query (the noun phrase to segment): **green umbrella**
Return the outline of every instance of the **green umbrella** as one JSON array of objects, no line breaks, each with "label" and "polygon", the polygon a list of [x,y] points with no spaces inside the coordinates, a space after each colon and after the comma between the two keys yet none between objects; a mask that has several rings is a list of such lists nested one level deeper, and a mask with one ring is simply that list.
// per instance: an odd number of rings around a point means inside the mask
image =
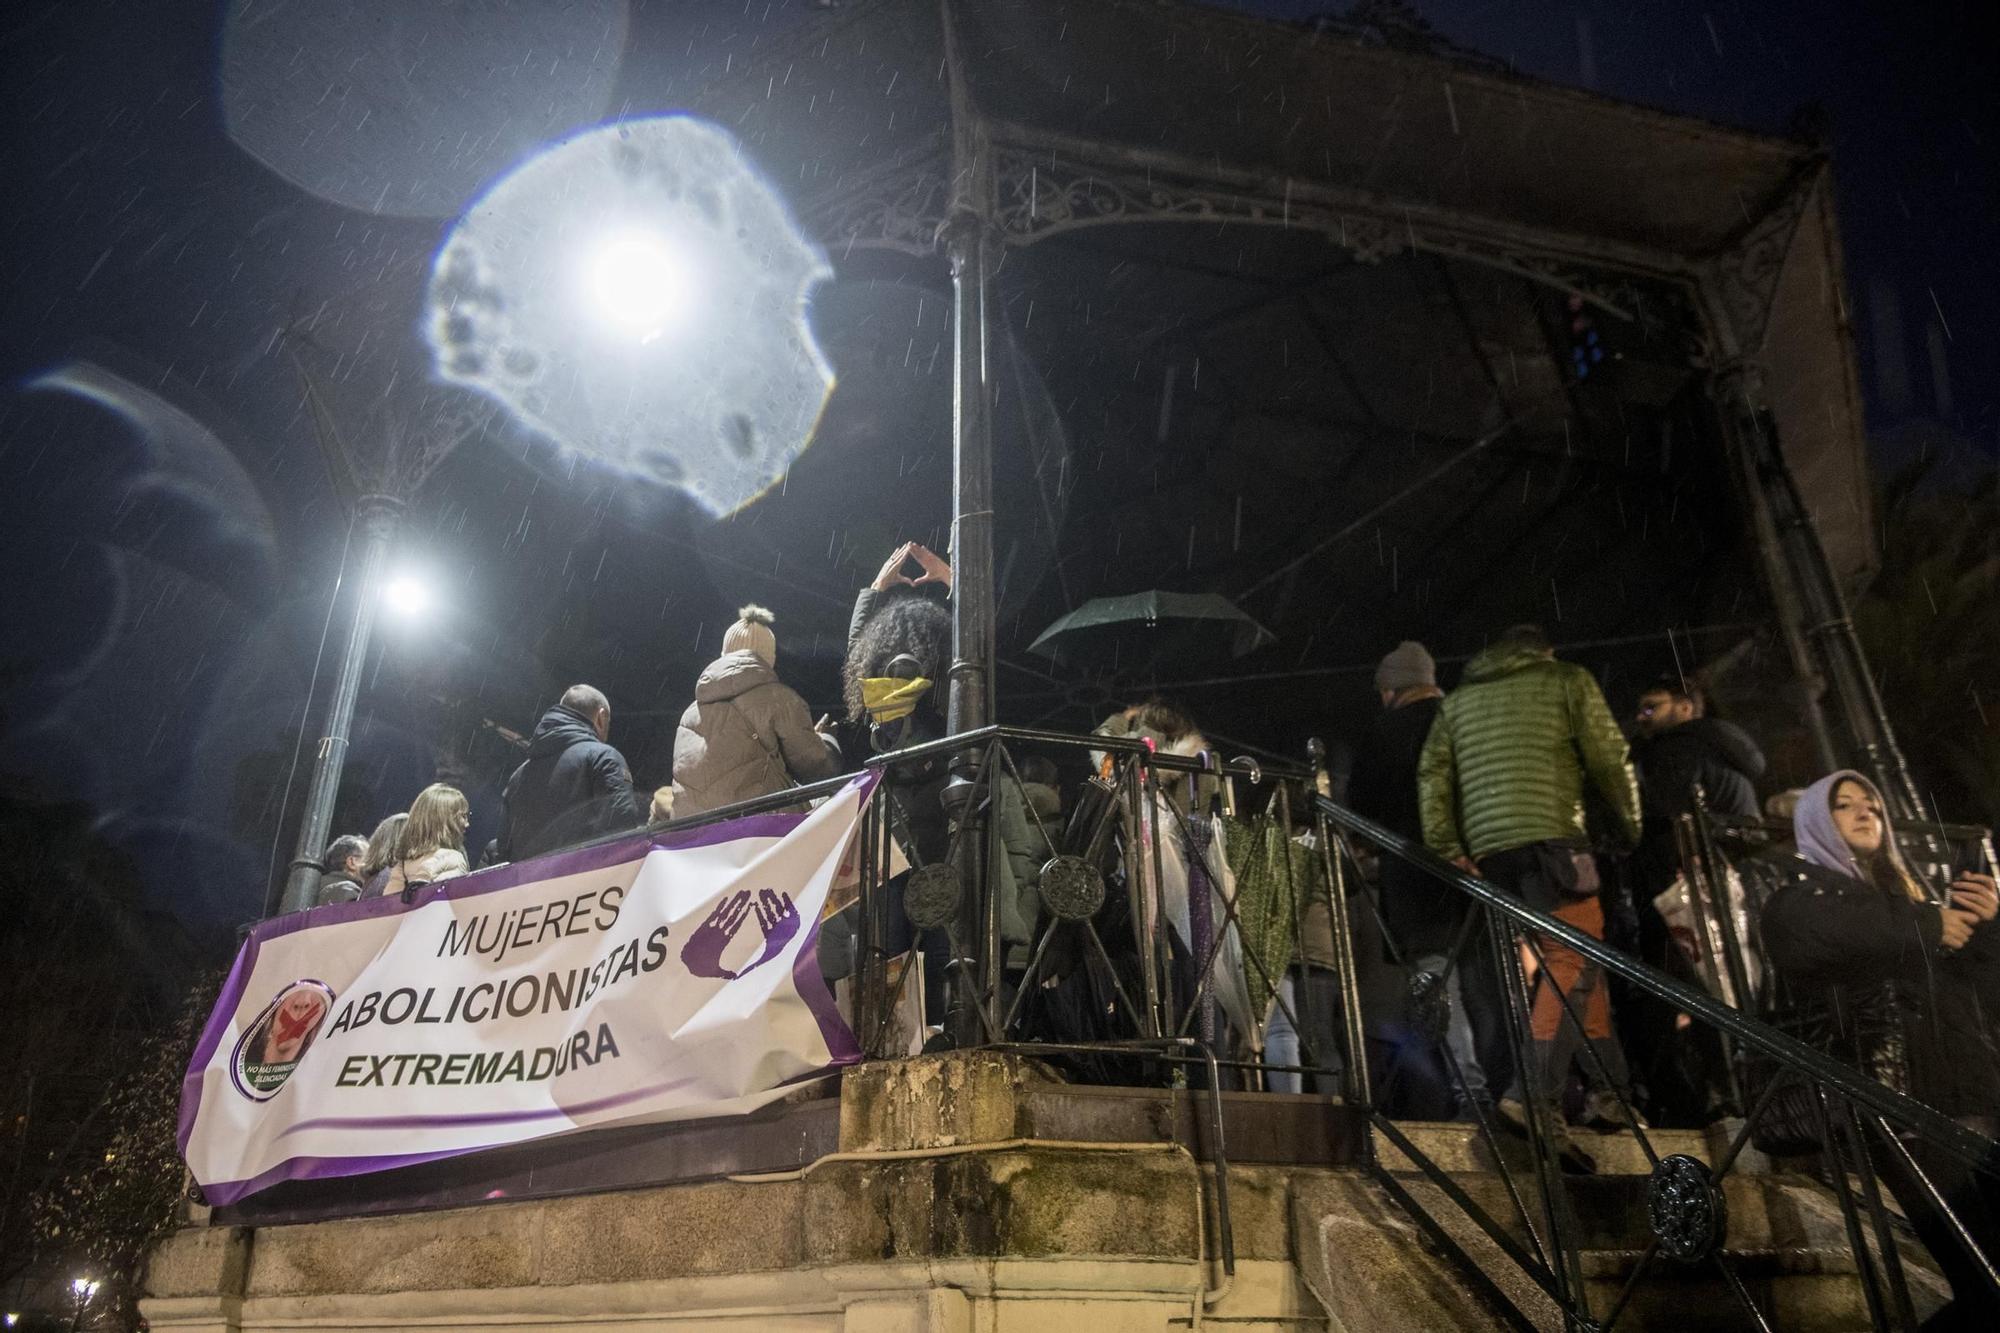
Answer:
[{"label": "green umbrella", "polygon": [[1147,665],[1169,655],[1182,662],[1223,657],[1239,657],[1276,640],[1274,635],[1220,594],[1153,591],[1093,599],[1050,624],[1030,646],[1030,651],[1069,665],[1110,667]]}]

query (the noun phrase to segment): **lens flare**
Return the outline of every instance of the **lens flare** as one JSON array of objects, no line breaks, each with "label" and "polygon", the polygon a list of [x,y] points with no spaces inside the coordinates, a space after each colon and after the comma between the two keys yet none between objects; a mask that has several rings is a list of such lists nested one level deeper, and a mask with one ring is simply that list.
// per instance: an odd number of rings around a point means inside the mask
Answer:
[{"label": "lens flare", "polygon": [[427,332],[440,378],[491,395],[523,425],[570,449],[636,476],[679,488],[711,514],[731,513],[778,483],[811,439],[834,379],[805,318],[809,294],[832,272],[818,250],[796,227],[782,198],[759,176],[726,131],[687,117],[663,117],[602,125],[544,151],[499,181],[457,222],[435,262],[428,295]]},{"label": "lens flare", "polygon": [[589,288],[599,314],[613,326],[642,340],[651,340],[681,320],[689,298],[685,271],[663,238],[643,232],[629,232],[612,237],[597,252],[590,265]]}]

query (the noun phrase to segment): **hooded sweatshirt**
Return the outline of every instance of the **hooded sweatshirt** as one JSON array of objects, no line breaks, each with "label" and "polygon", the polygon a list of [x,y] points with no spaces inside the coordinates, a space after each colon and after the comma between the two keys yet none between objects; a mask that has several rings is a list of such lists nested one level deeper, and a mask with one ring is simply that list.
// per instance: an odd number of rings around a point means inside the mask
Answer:
[{"label": "hooded sweatshirt", "polygon": [[559,704],[543,714],[530,740],[529,757],[512,775],[505,790],[505,814],[497,849],[501,860],[516,861],[608,833],[634,828],[644,822],[644,808],[633,788],[630,771],[620,752],[599,739],[588,718]]},{"label": "hooded sweatshirt", "polygon": [[1419,805],[1425,843],[1448,860],[1465,854],[1475,859],[1543,841],[1587,842],[1585,807],[1587,787],[1601,797],[1626,845],[1636,845],[1641,829],[1639,793],[1627,743],[1594,678],[1584,668],[1533,649],[1502,643],[1487,648],[1470,660],[1461,685],[1445,698],[1422,751],[1418,772]]},{"label": "hooded sweatshirt", "polygon": [[674,814],[681,818],[833,776],[840,770],[838,743],[815,730],[804,699],[778,679],[774,668],[748,649],[724,654],[706,667],[696,683],[695,697],[680,721],[674,745]]},{"label": "hooded sweatshirt", "polygon": [[[2000,1064],[1984,1036],[1990,1014],[2000,1019],[2000,922],[1978,926],[1966,947],[1950,954],[1941,949],[1942,919],[1938,905],[1914,899],[1897,884],[1882,888],[1869,880],[1833,822],[1830,800],[1839,781],[1858,780],[1874,791],[1867,779],[1852,771],[1837,771],[1806,789],[1794,813],[1796,856],[1760,913],[1760,936],[1767,957],[1784,982],[1792,1008],[1820,1007],[1839,1056],[1878,1077],[1890,1078],[1890,1065],[1903,1066],[1908,1092],[1949,1115],[1990,1114],[2000,1103]],[[1900,1019],[1900,1044],[1885,1036],[1878,1026],[1860,1022],[1873,997],[1886,995]],[[1884,829],[1889,855],[1902,866],[1892,832]]]}]

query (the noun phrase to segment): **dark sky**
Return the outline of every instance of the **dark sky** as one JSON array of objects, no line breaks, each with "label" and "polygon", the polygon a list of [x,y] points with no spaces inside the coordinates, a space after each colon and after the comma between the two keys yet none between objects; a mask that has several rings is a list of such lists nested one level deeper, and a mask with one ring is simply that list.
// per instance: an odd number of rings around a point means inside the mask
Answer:
[{"label": "dark sky", "polygon": [[[12,511],[0,544],[1,771],[38,798],[82,800],[153,871],[159,898],[193,920],[238,920],[252,911],[272,855],[270,810],[303,792],[303,769],[287,787],[300,711],[326,636],[328,594],[347,532],[285,366],[270,354],[272,330],[306,305],[335,297],[401,299],[443,235],[444,217],[384,218],[316,196],[264,167],[229,139],[220,90],[230,16],[254,39],[279,30],[288,7],[153,0],[9,5],[0,21],[0,79],[10,204],[0,230],[6,321],[0,332],[0,488]],[[1991,47],[1976,40],[1972,5],[1776,3],[1490,3],[1432,0],[1417,7],[1443,34],[1536,76],[1707,118],[1778,132],[1809,102],[1822,107],[1830,130],[1871,425],[1883,436],[1918,419],[1942,417],[1990,463],[2000,445],[2000,282]],[[572,469],[559,480],[518,462],[497,484],[521,515],[516,533],[496,535],[508,579],[453,540],[482,517],[453,506],[450,474],[406,546],[441,585],[441,609],[424,621],[384,625],[355,736],[356,820],[400,806],[430,772],[440,708],[427,689],[469,654],[483,659],[473,706],[516,726],[571,661],[667,654],[666,636],[699,637],[663,605],[653,639],[617,644],[618,630],[567,614],[568,556],[535,549],[538,532],[587,533],[600,577],[647,592],[673,568],[605,569],[604,554],[641,549],[637,535],[678,521],[675,502]],[[761,33],[798,21],[802,0],[634,0],[608,114],[634,102],[660,108]],[[602,28],[553,32],[499,76],[441,92],[461,118],[494,175],[537,142],[602,114],[575,106],[576,71],[618,47]],[[626,713],[655,744],[683,700],[670,672]],[[368,201],[371,162],[323,172],[322,193]],[[1328,10],[1321,0],[1239,0],[1231,7],[1291,21]],[[82,360],[109,372],[56,393],[35,379]],[[484,177],[423,182],[438,199],[469,197]],[[425,126],[398,127],[371,141],[390,159]],[[482,836],[498,804],[492,790],[473,793]],[[656,759],[636,759],[642,782],[665,779]],[[565,658],[566,635],[600,656]],[[542,16],[621,8],[577,3]]]}]

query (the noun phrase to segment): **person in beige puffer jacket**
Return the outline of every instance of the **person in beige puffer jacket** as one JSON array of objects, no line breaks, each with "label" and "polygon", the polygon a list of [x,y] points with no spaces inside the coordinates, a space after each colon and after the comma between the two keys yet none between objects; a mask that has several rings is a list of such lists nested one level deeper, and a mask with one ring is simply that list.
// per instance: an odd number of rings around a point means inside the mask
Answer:
[{"label": "person in beige puffer jacket", "polygon": [[697,681],[695,697],[680,720],[674,747],[672,817],[679,819],[832,776],[839,771],[840,755],[836,740],[815,727],[803,698],[779,680],[775,671],[777,648],[771,612],[746,605],[724,636],[724,653],[706,667]]}]

